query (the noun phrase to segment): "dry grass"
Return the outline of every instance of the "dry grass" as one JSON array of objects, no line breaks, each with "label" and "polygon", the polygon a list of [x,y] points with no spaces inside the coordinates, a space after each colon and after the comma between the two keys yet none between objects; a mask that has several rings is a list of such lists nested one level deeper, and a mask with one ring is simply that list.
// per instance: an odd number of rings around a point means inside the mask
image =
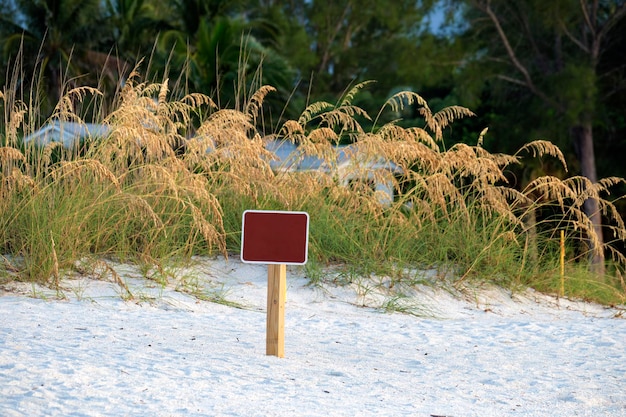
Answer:
[{"label": "dry grass", "polygon": [[[581,208],[587,198],[597,198],[616,240],[626,239],[626,228],[613,202],[606,199],[609,189],[624,179],[608,178],[593,184],[581,177],[560,178],[545,176],[534,179],[521,191],[508,186],[505,170],[523,163],[525,157],[556,159],[567,169],[560,149],[546,141],[530,142],[513,155],[493,154],[482,147],[483,130],[474,146],[458,143],[446,149],[443,142],[443,130],[457,119],[474,115],[470,110],[456,105],[433,113],[420,95],[408,91],[390,98],[374,119],[351,102],[366,84],[361,84],[348,91],[337,104],[318,102],[307,107],[298,118],[276,127],[274,135],[262,136],[257,129],[264,98],[274,90],[265,85],[252,94],[239,110],[218,108],[208,96],[193,94],[171,101],[167,83],[142,83],[135,72],[120,92],[114,110],[97,121],[109,127],[110,135],[91,144],[85,153],[61,148],[59,144],[23,147],[20,137],[35,128],[27,116],[33,112],[21,102],[7,99],[13,92],[0,92],[5,109],[0,156],[0,210],[0,251],[25,258],[25,276],[45,282],[58,279],[58,270],[74,263],[83,251],[97,255],[155,259],[204,253],[237,251],[241,212],[251,208],[306,210],[312,214],[311,254],[316,262],[336,260],[381,265],[388,262],[427,265],[453,264],[461,277],[490,273],[509,284],[526,282],[532,274],[551,274],[557,230],[567,230],[571,262],[585,263],[586,241],[597,242],[594,229]],[[302,157],[315,156],[326,162],[327,171],[305,172],[273,171],[269,166],[274,155],[265,148],[270,139],[297,143]],[[99,96],[98,90],[84,88],[71,90],[61,99],[52,118],[83,123],[76,106],[88,95]],[[424,125],[402,128],[394,121],[378,126],[378,121],[386,110],[399,111],[405,106],[418,106]],[[340,166],[336,144],[351,141],[352,165]],[[622,275],[626,260],[623,254],[607,245],[617,276]],[[387,202],[370,184],[390,182],[396,196]],[[371,167],[382,160],[397,166],[395,171]],[[52,254],[55,261],[33,265]],[[375,126],[366,131],[361,124],[364,119]],[[72,249],[64,242],[72,232]],[[364,179],[346,183],[347,177]],[[540,220],[527,222],[531,214]]]}]

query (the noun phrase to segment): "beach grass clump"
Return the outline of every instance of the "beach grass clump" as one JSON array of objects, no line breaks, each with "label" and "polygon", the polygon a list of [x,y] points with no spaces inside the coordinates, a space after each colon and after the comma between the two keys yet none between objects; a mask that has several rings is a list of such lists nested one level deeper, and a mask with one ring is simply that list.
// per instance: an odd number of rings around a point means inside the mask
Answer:
[{"label": "beach grass clump", "polygon": [[[39,127],[34,111],[5,90],[0,96],[5,115],[0,134],[0,249],[5,267],[18,272],[18,279],[58,285],[58,276],[85,257],[163,264],[200,254],[229,256],[239,251],[242,213],[248,209],[297,210],[311,214],[309,258],[314,265],[343,264],[363,274],[387,274],[395,280],[412,279],[399,271],[418,268],[452,271],[457,284],[472,280],[488,281],[511,288],[531,286],[547,291],[600,300],[607,303],[624,303],[624,255],[611,245],[626,238],[624,224],[607,192],[624,179],[608,178],[593,184],[581,177],[543,176],[531,179],[523,189],[510,186],[508,174],[530,158],[552,158],[567,169],[562,152],[544,139],[530,142],[514,155],[490,153],[482,144],[486,130],[477,135],[476,145],[457,143],[447,147],[443,132],[456,120],[474,115],[469,109],[456,105],[434,112],[420,95],[405,91],[392,96],[373,118],[352,102],[367,83],[356,85],[335,103],[317,102],[306,107],[299,117],[272,127],[260,126],[263,101],[275,89],[262,85],[235,108],[219,108],[209,97],[195,92],[173,100],[167,82],[146,83],[134,72],[120,91],[110,112],[89,110],[107,130],[107,134],[67,148],[58,143],[23,143],[23,136]],[[598,199],[613,239],[606,244],[607,275],[599,278],[589,271],[590,252],[598,238],[582,207],[588,198]],[[275,155],[266,148],[271,140],[296,143],[300,159],[313,157],[320,161],[319,169],[305,171],[271,168]],[[73,89],[63,96],[50,120],[85,122],[80,103],[101,93],[93,89]],[[420,126],[402,127],[396,120],[381,122],[407,105],[416,108],[423,120]],[[560,256],[565,245],[567,257]]]}]

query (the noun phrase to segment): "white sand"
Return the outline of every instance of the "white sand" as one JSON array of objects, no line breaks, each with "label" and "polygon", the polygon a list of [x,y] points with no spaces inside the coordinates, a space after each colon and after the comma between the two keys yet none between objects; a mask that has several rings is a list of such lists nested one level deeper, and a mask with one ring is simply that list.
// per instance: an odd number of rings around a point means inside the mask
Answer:
[{"label": "white sand", "polygon": [[[122,289],[109,279],[77,278],[64,280],[66,300],[57,300],[53,291],[24,284],[10,284],[10,291],[0,291],[0,416],[459,416],[626,416],[626,322],[621,310],[556,299],[529,291],[512,296],[503,290],[487,289],[466,292],[464,297],[428,287],[403,288],[403,299],[384,295],[372,282],[344,287],[327,284],[310,288],[300,267],[289,267],[286,313],[285,359],[265,355],[266,266],[229,261],[204,259],[194,268],[176,271],[165,287],[138,278],[139,272],[126,264],[116,266],[135,298],[124,302]],[[245,307],[240,308],[204,301],[175,290],[194,287]],[[437,317],[421,317],[396,312],[386,313],[378,308],[387,300],[400,309]]]}]

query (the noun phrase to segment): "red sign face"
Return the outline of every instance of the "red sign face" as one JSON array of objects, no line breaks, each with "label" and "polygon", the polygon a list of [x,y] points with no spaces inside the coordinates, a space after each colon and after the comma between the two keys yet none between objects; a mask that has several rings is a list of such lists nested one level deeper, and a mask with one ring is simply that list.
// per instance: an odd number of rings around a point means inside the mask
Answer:
[{"label": "red sign face", "polygon": [[309,215],[305,212],[269,211],[248,210],[243,213],[241,255],[241,261],[249,263],[284,264],[301,265],[307,263],[308,249],[308,235]]}]

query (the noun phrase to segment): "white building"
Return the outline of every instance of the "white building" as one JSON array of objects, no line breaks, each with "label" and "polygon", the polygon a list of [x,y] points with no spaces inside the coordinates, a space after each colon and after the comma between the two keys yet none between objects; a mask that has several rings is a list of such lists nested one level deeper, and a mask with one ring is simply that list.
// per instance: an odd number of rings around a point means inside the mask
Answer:
[{"label": "white building", "polygon": [[383,158],[360,158],[359,153],[354,145],[334,146],[336,154],[336,165],[332,166],[321,158],[304,154],[297,145],[289,141],[273,140],[266,145],[266,149],[275,154],[277,159],[269,162],[274,171],[309,171],[314,170],[321,171],[331,174],[335,172],[339,181],[342,185],[347,186],[356,181],[364,182],[374,190],[380,197],[381,204],[390,204],[394,198],[394,184],[393,177],[402,174],[402,169],[394,163]]},{"label": "white building", "polygon": [[107,125],[88,123],[80,123],[55,120],[29,135],[25,136],[23,140],[24,144],[31,143],[40,146],[44,146],[52,142],[61,142],[65,148],[70,148],[77,145],[81,141],[87,139],[93,139],[105,137],[110,133],[110,129]]}]

